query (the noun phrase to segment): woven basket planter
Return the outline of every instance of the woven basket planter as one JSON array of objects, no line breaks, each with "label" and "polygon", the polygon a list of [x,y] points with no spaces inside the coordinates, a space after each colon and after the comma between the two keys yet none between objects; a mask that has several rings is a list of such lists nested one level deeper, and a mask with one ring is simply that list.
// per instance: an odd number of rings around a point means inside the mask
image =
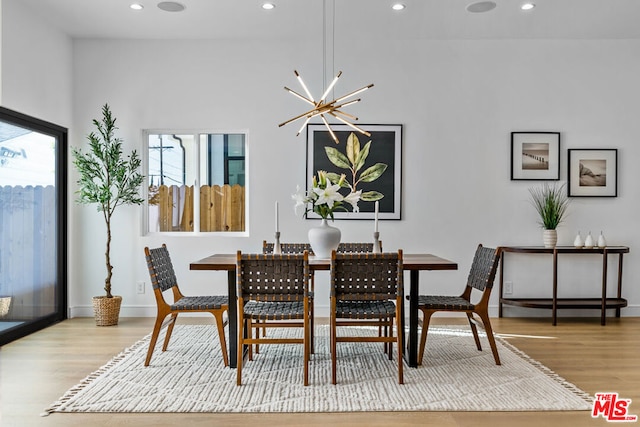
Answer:
[{"label": "woven basket planter", "polygon": [[108,298],[104,296],[97,297],[93,297],[93,304],[95,320],[97,326],[112,326],[118,324],[120,308],[122,300],[122,296],[115,296],[112,298]]}]

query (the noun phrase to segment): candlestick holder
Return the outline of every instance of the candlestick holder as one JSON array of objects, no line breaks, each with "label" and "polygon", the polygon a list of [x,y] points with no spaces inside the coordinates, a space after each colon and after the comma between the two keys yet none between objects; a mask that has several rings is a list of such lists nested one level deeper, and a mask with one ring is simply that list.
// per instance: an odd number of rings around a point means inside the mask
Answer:
[{"label": "candlestick holder", "polygon": [[379,239],[379,235],[380,233],[376,231],[376,232],[373,233],[374,240],[373,247],[373,253],[381,253],[380,243]]},{"label": "candlestick holder", "polygon": [[277,255],[281,255],[282,254],[280,242],[280,232],[278,231],[276,232],[275,233],[275,239],[274,244],[273,253]]}]

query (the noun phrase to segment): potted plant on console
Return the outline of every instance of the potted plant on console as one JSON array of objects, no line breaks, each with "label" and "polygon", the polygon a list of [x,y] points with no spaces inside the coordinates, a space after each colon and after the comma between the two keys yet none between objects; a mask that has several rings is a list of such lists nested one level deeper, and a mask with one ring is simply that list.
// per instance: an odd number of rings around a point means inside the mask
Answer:
[{"label": "potted plant on console", "polygon": [[122,139],[115,137],[114,133],[117,128],[109,106],[105,104],[102,108],[102,117],[101,122],[94,118],[93,123],[96,129],[87,136],[90,150],[86,152],[76,148],[72,150],[73,162],[80,176],[77,182],[79,188],[77,202],[81,204],[95,204],[98,211],[102,213],[106,227],[106,241],[105,262],[107,274],[104,283],[104,289],[106,295],[93,297],[93,307],[97,326],[108,326],[117,325],[122,297],[112,295],[111,286],[113,271],[110,258],[112,237],[111,220],[117,207],[123,205],[140,205],[144,201],[139,194],[139,189],[145,178],[138,171],[142,162],[135,149],[125,158],[122,152]]},{"label": "potted plant on console", "polygon": [[560,186],[545,184],[543,186],[530,188],[531,201],[540,218],[539,222],[543,229],[543,240],[545,248],[552,248],[556,246],[557,240],[557,231],[556,229],[565,218],[569,202],[568,196],[566,194],[564,184]]}]

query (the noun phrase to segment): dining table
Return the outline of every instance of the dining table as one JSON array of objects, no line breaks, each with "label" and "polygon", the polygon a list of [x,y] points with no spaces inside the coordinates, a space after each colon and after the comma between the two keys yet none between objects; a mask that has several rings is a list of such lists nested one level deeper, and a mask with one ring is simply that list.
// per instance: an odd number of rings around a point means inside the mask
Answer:
[{"label": "dining table", "polygon": [[[409,271],[410,282],[408,300],[409,298],[409,326],[406,332],[404,303],[401,309],[400,330],[404,332],[401,338],[403,344],[407,343],[404,355],[405,360],[410,367],[417,367],[418,343],[418,311],[419,277],[421,271],[458,270],[458,264],[451,261],[432,254],[424,253],[410,254],[403,254],[403,269]],[[237,300],[236,277],[236,254],[222,253],[217,253],[190,263],[190,270],[207,271],[227,271],[228,296],[230,301],[228,313],[229,336],[228,341],[229,365],[232,369],[237,367],[238,321],[237,304],[230,303]],[[330,270],[330,259],[310,256],[309,263],[311,271]]]}]

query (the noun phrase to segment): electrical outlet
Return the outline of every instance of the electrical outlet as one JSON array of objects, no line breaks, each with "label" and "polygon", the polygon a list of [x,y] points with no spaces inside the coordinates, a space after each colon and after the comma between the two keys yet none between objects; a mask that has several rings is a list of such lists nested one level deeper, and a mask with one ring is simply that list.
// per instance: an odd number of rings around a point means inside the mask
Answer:
[{"label": "electrical outlet", "polygon": [[137,294],[144,294],[145,292],[145,282],[143,281],[139,281],[138,283],[137,281],[136,288]]},{"label": "electrical outlet", "polygon": [[509,281],[505,281],[504,283],[503,292],[506,295],[512,295],[513,293],[513,282]]}]

